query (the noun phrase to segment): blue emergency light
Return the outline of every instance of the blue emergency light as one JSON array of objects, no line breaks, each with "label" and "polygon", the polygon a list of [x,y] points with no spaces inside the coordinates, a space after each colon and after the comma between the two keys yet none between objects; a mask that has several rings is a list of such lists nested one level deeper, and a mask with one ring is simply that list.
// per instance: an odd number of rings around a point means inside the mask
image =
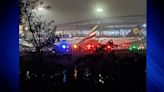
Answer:
[{"label": "blue emergency light", "polygon": [[66,49],[67,47],[64,43],[62,46],[63,49]]}]

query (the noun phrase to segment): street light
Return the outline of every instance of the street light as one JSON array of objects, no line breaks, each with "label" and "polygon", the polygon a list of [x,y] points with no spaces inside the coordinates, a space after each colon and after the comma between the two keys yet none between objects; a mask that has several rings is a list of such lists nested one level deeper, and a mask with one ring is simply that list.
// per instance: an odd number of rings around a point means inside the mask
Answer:
[{"label": "street light", "polygon": [[[100,24],[100,21],[98,19],[102,17],[102,15],[103,9],[99,7],[97,7],[96,11],[97,23],[98,24]],[[102,32],[100,30],[99,32],[99,36],[101,37],[102,36]]]},{"label": "street light", "polygon": [[96,11],[99,12],[103,12],[103,9],[101,8],[97,8]]}]

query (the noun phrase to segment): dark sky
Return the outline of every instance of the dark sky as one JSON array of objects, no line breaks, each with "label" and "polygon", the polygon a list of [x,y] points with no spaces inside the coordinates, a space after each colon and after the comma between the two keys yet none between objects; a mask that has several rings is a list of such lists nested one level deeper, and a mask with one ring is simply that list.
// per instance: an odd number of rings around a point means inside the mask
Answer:
[{"label": "dark sky", "polygon": [[102,5],[104,11],[101,14],[102,17],[118,16],[135,15],[146,15],[146,0],[44,0],[46,4],[51,6],[52,8],[48,10],[40,11],[38,11],[45,15],[46,21],[47,19],[52,20],[52,19],[56,21],[56,24],[69,23],[69,22],[80,21],[92,19],[96,18],[96,6],[97,4]]}]

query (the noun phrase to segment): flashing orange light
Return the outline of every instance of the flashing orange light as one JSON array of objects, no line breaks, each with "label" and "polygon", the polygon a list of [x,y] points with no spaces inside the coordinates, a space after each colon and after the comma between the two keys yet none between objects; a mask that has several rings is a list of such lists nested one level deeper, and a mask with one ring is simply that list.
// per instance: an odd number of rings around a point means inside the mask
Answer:
[{"label": "flashing orange light", "polygon": [[74,43],[73,48],[75,48],[76,50],[77,47],[76,43],[75,45]]}]

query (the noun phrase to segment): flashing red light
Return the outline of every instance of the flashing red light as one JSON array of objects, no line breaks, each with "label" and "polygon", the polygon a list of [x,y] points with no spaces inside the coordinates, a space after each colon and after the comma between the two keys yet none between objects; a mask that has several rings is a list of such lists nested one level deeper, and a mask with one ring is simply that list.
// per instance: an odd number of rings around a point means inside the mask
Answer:
[{"label": "flashing red light", "polygon": [[112,46],[107,46],[108,49],[112,48],[110,47]]},{"label": "flashing red light", "polygon": [[123,47],[127,47],[129,45],[126,44],[122,44]]},{"label": "flashing red light", "polygon": [[97,45],[98,49],[100,46],[101,45]]},{"label": "flashing red light", "polygon": [[94,48],[94,45],[91,46]]},{"label": "flashing red light", "polygon": [[88,46],[87,44],[87,48],[90,49],[91,47],[90,43]]},{"label": "flashing red light", "polygon": [[89,48],[92,46],[90,44],[86,46]]},{"label": "flashing red light", "polygon": [[128,46],[126,45],[128,44],[123,44],[124,47]]}]

